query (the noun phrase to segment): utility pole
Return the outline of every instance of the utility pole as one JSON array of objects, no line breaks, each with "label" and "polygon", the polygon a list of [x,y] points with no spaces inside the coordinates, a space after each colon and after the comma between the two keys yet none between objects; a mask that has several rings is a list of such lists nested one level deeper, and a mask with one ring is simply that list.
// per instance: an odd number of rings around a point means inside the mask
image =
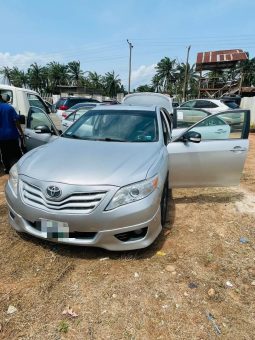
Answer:
[{"label": "utility pole", "polygon": [[183,100],[186,101],[186,93],[187,89],[188,73],[188,68],[189,54],[191,46],[192,45],[189,45],[187,51],[186,65],[185,74],[184,82],[183,93]]},{"label": "utility pole", "polygon": [[129,76],[128,89],[128,93],[130,93],[131,77],[131,64],[132,52],[132,48],[134,47],[131,42],[130,43],[128,39],[127,38],[127,42],[129,46]]}]

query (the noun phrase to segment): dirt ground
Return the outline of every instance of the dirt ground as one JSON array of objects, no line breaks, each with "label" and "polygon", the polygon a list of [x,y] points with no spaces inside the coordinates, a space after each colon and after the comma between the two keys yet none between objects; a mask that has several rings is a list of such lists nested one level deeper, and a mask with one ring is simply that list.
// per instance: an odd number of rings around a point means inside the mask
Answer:
[{"label": "dirt ground", "polygon": [[[77,248],[44,242],[28,236],[21,237],[7,225],[7,212],[3,190],[7,176],[1,175],[0,180],[0,339],[169,339],[215,339],[219,337],[223,339],[255,339],[255,149],[255,135],[250,135],[251,147],[240,186],[236,188],[213,188],[182,190],[174,190],[171,208],[171,220],[158,239],[150,248],[140,251],[120,253],[115,253],[93,248]],[[62,314],[68,306],[79,316],[73,317]],[[14,306],[16,310],[12,311],[10,306]]]}]

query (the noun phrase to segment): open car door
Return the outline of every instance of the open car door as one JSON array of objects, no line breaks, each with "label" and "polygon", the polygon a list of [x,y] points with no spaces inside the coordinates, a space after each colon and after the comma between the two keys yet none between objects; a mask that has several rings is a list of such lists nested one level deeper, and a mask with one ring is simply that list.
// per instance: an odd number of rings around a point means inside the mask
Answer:
[{"label": "open car door", "polygon": [[44,144],[52,141],[59,136],[59,132],[47,113],[40,108],[32,106],[31,105],[28,115],[25,129],[24,133],[26,146],[28,151],[36,147],[40,146]]},{"label": "open car door", "polygon": [[169,188],[182,187],[197,187],[220,186],[230,186],[239,184],[244,165],[248,151],[249,143],[248,139],[250,122],[250,110],[234,110],[219,113],[208,116],[192,126],[171,142],[167,146],[169,157]]}]

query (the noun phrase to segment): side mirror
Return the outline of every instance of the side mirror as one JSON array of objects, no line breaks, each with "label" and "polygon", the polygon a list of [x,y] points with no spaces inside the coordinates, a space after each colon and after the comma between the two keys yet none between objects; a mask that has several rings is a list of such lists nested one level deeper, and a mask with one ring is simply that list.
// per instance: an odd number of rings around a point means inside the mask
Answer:
[{"label": "side mirror", "polygon": [[21,124],[25,124],[25,116],[23,115],[19,115],[19,123]]},{"label": "side mirror", "polygon": [[42,126],[38,126],[34,128],[35,133],[40,134],[44,134],[48,133],[46,134],[51,134],[51,131],[49,127],[45,125],[40,125]]},{"label": "side mirror", "polygon": [[200,143],[202,138],[201,134],[195,131],[190,131],[186,132],[183,136],[183,141],[186,142]]}]

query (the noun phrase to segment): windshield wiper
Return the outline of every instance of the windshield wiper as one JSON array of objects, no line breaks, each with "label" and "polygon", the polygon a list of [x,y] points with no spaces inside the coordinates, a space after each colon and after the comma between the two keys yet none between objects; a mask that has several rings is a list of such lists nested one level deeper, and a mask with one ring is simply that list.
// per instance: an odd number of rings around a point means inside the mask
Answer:
[{"label": "windshield wiper", "polygon": [[126,142],[128,141],[121,139],[113,138],[105,137],[107,138],[94,139],[98,141],[102,141],[117,142]]},{"label": "windshield wiper", "polygon": [[76,139],[80,139],[80,137],[74,134],[70,135],[65,134],[61,137],[71,138]]}]

